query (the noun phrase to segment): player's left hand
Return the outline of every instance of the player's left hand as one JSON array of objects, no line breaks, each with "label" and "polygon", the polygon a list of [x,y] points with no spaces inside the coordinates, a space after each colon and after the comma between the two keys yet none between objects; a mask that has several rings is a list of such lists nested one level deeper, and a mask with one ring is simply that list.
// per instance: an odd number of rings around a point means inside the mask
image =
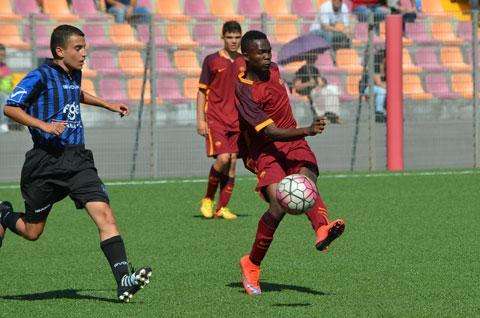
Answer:
[{"label": "player's left hand", "polygon": [[327,123],[325,115],[320,117],[315,117],[310,127],[310,135],[313,136],[315,135],[323,132]]},{"label": "player's left hand", "polygon": [[126,105],[118,103],[110,103],[107,108],[112,111],[115,112],[119,113],[121,117],[125,116],[129,114],[129,109]]}]

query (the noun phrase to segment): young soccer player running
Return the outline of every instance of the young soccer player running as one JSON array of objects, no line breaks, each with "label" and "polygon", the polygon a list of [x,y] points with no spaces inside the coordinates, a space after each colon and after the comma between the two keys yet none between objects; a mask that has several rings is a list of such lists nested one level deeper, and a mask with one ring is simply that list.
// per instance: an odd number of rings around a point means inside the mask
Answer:
[{"label": "young soccer player running", "polygon": [[[241,121],[242,140],[246,145],[246,152],[242,146],[240,152],[247,167],[256,173],[258,180],[257,189],[269,204],[269,208],[260,219],[254,243],[250,253],[241,258],[240,264],[244,289],[250,295],[261,295],[260,281],[260,266],[273,239],[275,231],[285,215],[285,210],[281,207],[276,198],[277,184],[287,175],[298,173],[303,174],[315,182],[319,173],[316,158],[305,139],[306,136],[313,136],[320,133],[324,130],[326,122],[325,117],[315,118],[310,127],[298,128],[293,116],[286,89],[280,76],[278,67],[271,60],[271,46],[265,34],[258,31],[248,31],[241,39],[241,49],[246,61],[246,72],[239,74],[236,88],[237,106]],[[314,207],[306,213],[316,234],[316,248],[321,251],[325,251],[331,242],[342,234],[345,226],[343,220],[339,219],[332,222],[328,220],[327,208],[319,196]]]},{"label": "young soccer player running", "polygon": [[[216,53],[209,55],[204,59],[199,84],[199,90],[197,96],[197,133],[206,138],[206,144],[207,156],[214,157],[215,161],[210,170],[205,197],[201,201],[200,211],[205,218],[222,218],[230,220],[236,219],[236,215],[227,208],[234,186],[236,164],[238,149],[237,144],[239,133],[238,113],[235,106],[235,84],[238,71],[245,68],[245,63],[241,54],[237,52],[239,48],[241,36],[241,25],[235,21],[229,21],[224,23],[222,30],[222,38],[224,42],[224,48]],[[220,193],[215,214],[213,211],[214,197],[219,185]]]},{"label": "young soccer player running", "polygon": [[30,241],[36,241],[44,230],[48,216],[54,204],[68,196],[74,201],[77,209],[85,209],[98,228],[100,239],[100,246],[109,263],[117,284],[117,297],[127,303],[132,296],[148,283],[152,270],[147,266],[130,273],[124,243],[119,233],[113,212],[109,204],[109,198],[104,185],[98,176],[91,151],[85,148],[84,130],[80,110],[80,103],[102,107],[123,116],[129,114],[129,109],[124,104],[108,103],[81,90],[82,67],[86,57],[86,45],[84,33],[78,28],[68,25],[61,25],[53,30],[50,46],[53,58],[29,73],[14,89],[6,103],[4,114],[13,120],[28,127],[33,140],[33,149],[27,152],[21,175],[21,190],[25,203],[25,213],[15,212],[10,202],[6,201],[0,202],[0,247],[5,235],[6,229]]}]

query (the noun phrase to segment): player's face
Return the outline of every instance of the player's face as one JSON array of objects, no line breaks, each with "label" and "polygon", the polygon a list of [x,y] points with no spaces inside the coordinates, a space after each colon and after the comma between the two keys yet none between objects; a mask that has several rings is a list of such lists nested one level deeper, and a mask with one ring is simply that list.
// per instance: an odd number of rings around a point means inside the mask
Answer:
[{"label": "player's face", "polygon": [[87,54],[85,37],[76,35],[72,35],[68,40],[67,44],[65,48],[57,47],[57,55],[63,58],[63,62],[68,69],[75,70],[79,70],[82,68]]},{"label": "player's face", "polygon": [[248,51],[245,57],[248,63],[248,66],[254,70],[255,72],[259,72],[263,73],[268,71],[270,67],[272,54],[271,51],[271,46],[268,40],[263,39],[261,40],[256,40],[251,43]]},{"label": "player's face", "polygon": [[241,33],[235,32],[226,32],[222,37],[224,41],[224,49],[230,52],[237,52],[239,48],[240,44],[241,37]]}]

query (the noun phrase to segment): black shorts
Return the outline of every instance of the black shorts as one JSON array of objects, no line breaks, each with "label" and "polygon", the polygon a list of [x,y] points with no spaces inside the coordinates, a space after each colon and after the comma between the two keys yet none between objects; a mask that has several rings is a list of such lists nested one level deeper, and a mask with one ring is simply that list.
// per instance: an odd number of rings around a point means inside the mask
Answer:
[{"label": "black shorts", "polygon": [[80,146],[70,146],[63,150],[52,149],[36,147],[26,153],[21,175],[21,190],[25,203],[26,222],[39,222],[46,219],[54,203],[58,202],[68,196],[74,201],[77,209],[83,209],[87,202],[102,202],[109,203],[109,199],[104,185],[98,175],[94,163],[92,152],[82,145]]}]

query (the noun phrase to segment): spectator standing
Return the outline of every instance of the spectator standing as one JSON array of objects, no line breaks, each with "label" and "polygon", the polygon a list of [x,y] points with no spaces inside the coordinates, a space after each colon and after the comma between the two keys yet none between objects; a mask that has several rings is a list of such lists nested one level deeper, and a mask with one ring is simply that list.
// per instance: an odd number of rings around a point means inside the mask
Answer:
[{"label": "spectator standing", "polygon": [[333,50],[350,47],[351,42],[350,38],[352,33],[351,26],[349,19],[349,10],[347,5],[341,0],[329,0],[322,4],[319,11],[316,16],[315,21],[310,27],[310,31],[318,34],[330,44]]},{"label": "spectator standing", "polygon": [[4,45],[0,43],[0,133],[8,132],[9,128],[8,129],[7,120],[3,113],[3,106],[5,103],[8,96],[13,88],[12,72],[6,63],[6,49]]},{"label": "spectator standing", "polygon": [[116,23],[123,23],[126,21],[130,22],[147,23],[149,22],[151,14],[147,8],[142,6],[137,6],[137,0],[105,0],[107,12],[113,15]]}]

